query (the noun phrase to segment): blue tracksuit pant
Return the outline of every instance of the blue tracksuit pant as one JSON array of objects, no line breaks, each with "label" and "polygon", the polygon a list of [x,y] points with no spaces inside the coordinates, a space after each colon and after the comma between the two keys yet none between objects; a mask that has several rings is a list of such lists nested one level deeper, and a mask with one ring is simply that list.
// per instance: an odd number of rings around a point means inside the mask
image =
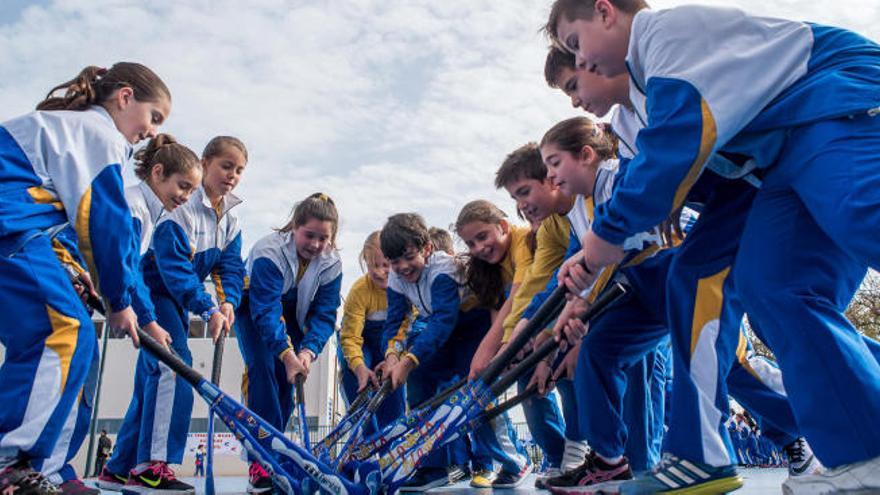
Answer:
[{"label": "blue tracksuit pant", "polygon": [[[145,351],[140,351],[135,372],[134,392],[118,436],[115,451],[106,465],[111,472],[123,474],[139,464],[151,461],[164,461],[174,465],[182,462],[193,407],[193,391],[191,385]],[[182,308],[168,295],[158,291],[151,291],[151,297],[155,306],[157,323],[168,332],[173,340],[171,347],[188,365],[192,365],[192,356],[188,347],[189,325],[188,312]]]},{"label": "blue tracksuit pant", "polygon": [[868,267],[880,269],[880,118],[865,115],[820,122],[791,129],[777,162],[767,173],[747,219],[734,275],[750,318],[758,319],[765,343],[773,350],[785,379],[785,385],[799,425],[819,459],[829,468],[880,456],[880,368],[877,343],[861,337],[843,314]]},{"label": "blue tracksuit pant", "polygon": [[[79,397],[95,352],[96,333],[90,318],[71,285],[68,275],[58,260],[46,235],[39,234],[28,242],[22,242],[34,232],[27,232],[19,235],[0,238],[0,314],[6,315],[8,322],[0,326],[0,340],[6,349],[5,359],[0,367],[0,437],[0,457],[23,457],[29,459],[46,459],[50,456]],[[22,316],[12,321],[14,315]]]}]

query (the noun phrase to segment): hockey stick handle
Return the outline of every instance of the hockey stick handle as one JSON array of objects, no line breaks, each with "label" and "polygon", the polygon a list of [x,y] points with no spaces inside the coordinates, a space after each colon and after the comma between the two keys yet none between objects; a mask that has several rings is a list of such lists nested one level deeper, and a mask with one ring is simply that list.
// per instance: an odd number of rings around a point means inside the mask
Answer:
[{"label": "hockey stick handle", "polygon": [[[558,348],[559,342],[555,339],[550,339],[536,349],[512,369],[506,373],[495,383],[491,387],[492,395],[497,396],[503,392],[523,375],[528,372],[542,360],[548,356]],[[606,289],[580,319],[584,322],[588,322],[600,314],[625,294],[627,290],[621,283],[615,282]]]},{"label": "hockey stick handle", "polygon": [[482,423],[490,421],[538,394],[537,386],[534,385],[527,388],[527,389],[497,406],[487,410],[482,414],[477,417],[473,420]]},{"label": "hockey stick handle", "polygon": [[173,354],[167,350],[148,334],[138,327],[137,332],[142,346],[181,377],[196,388],[204,377],[195,370],[189,366],[179,357]]},{"label": "hockey stick handle", "polygon": [[392,384],[390,378],[383,383],[378,391],[372,398],[368,403],[366,407],[368,414],[372,414],[376,412],[383,402],[388,396],[392,391]]},{"label": "hockey stick handle", "polygon": [[548,297],[529,321],[525,328],[508,343],[504,350],[489,363],[480,376],[484,383],[492,383],[502,372],[526,344],[555,318],[561,311],[565,303],[566,287],[563,285],[556,288]]},{"label": "hockey stick handle", "polygon": [[295,378],[294,384],[295,394],[295,399],[298,405],[304,403],[304,386],[305,376],[301,374],[297,374]]},{"label": "hockey stick handle", "polygon": [[467,377],[465,376],[447,388],[442,391],[434,397],[425,401],[414,408],[410,409],[414,411],[426,408],[433,409],[445,402],[450,396],[467,383]]},{"label": "hockey stick handle", "polygon": [[226,337],[226,332],[224,329],[220,334],[215,345],[213,358],[211,378],[211,382],[216,385],[219,385],[221,375],[223,355]]}]

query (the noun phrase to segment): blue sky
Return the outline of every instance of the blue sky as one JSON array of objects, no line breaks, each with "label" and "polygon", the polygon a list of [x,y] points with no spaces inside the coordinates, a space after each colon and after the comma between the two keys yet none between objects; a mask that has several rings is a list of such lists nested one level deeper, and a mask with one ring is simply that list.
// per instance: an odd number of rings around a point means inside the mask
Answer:
[{"label": "blue sky", "polygon": [[[139,2],[101,0],[39,1],[5,0],[0,15],[0,121],[31,110],[50,87],[72,77],[85,65],[107,66],[118,60],[140,61],[157,71],[174,93],[172,114],[163,129],[198,152],[213,135],[232,134],[245,140],[252,160],[237,193],[246,201],[238,211],[243,220],[246,247],[284,222],[294,202],[317,190],[329,193],[338,203],[342,219],[339,243],[343,254],[346,288],[361,274],[355,259],[364,238],[394,212],[419,211],[434,225],[448,227],[463,204],[478,197],[492,200],[512,215],[513,203],[491,186],[494,172],[507,153],[529,140],[537,140],[554,122],[577,114],[561,94],[545,86],[542,69],[546,43],[538,31],[549,9],[550,0],[340,1],[263,0],[244,3],[235,1]],[[880,5],[859,0],[762,2],[741,0],[711,4],[738,6],[757,13],[830,23],[850,28],[880,40]],[[684,3],[668,0],[651,4],[658,9]]]}]

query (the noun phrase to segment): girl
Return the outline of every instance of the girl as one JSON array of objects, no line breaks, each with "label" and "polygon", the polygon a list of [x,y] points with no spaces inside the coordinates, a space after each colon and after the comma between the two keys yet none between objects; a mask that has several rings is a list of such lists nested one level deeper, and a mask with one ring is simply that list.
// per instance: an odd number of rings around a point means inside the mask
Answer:
[{"label": "girl", "polygon": [[[338,227],[338,214],[334,202],[324,193],[315,193],[296,205],[291,218],[284,227],[256,242],[248,257],[247,268],[249,284],[238,312],[237,337],[246,367],[242,385],[245,405],[280,431],[285,429],[292,410],[292,385],[298,375],[308,376],[310,367],[335,329],[337,311],[340,304],[342,266],[335,244]],[[268,473],[256,461],[251,461],[249,473],[249,493],[262,493],[273,489]]]},{"label": "girl", "polygon": [[[171,334],[173,350],[190,365],[192,358],[187,344],[190,312],[202,317],[214,339],[229,328],[242,291],[244,269],[241,257],[241,236],[237,218],[229,211],[242,202],[230,192],[237,186],[247,162],[247,152],[243,143],[235,137],[220,136],[212,139],[205,148],[202,158],[202,186],[193,193],[190,201],[158,221],[152,244],[142,263],[145,278],[155,309],[157,322]],[[141,418],[135,468],[131,471],[127,484],[165,493],[193,493],[193,487],[178,480],[168,465],[182,462],[192,408],[193,395],[190,385],[145,353],[142,357],[145,374],[142,402],[148,406]],[[203,281],[210,273],[216,289],[218,307],[205,289]],[[112,461],[109,465],[112,472],[118,465]]]},{"label": "girl", "polygon": [[[360,255],[362,266],[366,268],[367,273],[353,284],[345,301],[340,338],[342,353],[347,366],[343,373],[343,388],[348,404],[370,382],[377,383],[376,375],[370,370],[384,359],[384,350],[381,346],[382,331],[387,310],[387,300],[386,293],[390,264],[381,251],[379,240],[380,231],[375,231],[367,237]],[[400,388],[387,398],[377,412],[378,427],[381,428],[404,413],[405,407],[403,389]],[[401,343],[409,321],[408,317],[400,327],[396,340]]]},{"label": "girl", "polygon": [[[0,490],[6,492],[53,494],[58,490],[31,468],[30,459],[48,459],[78,399],[96,348],[96,336],[92,322],[52,249],[51,238],[69,223],[75,228],[80,251],[97,286],[109,306],[108,326],[128,332],[137,346],[136,316],[131,307],[132,273],[127,261],[135,238],[123,193],[121,169],[132,145],[153,134],[170,113],[171,97],[168,88],[151,69],[135,63],[118,63],[109,69],[87,67],[74,79],[54,88],[34,112],[8,121],[0,125],[0,174],[3,183],[0,216],[0,309],[3,314],[26,314],[17,324],[0,326],[0,341],[6,348],[6,357],[0,369]],[[66,92],[60,97],[51,96],[61,88]]]},{"label": "girl", "polygon": [[[170,335],[158,325],[154,307],[140,268],[140,260],[150,246],[156,225],[165,212],[171,212],[186,202],[201,182],[202,168],[197,155],[188,148],[180,144],[170,135],[160,134],[135,155],[136,165],[135,174],[142,182],[125,189],[126,199],[133,216],[133,228],[137,237],[132,252],[132,271],[137,282],[133,298],[133,305],[138,316],[138,322],[144,330],[155,329],[151,333],[158,341],[168,346],[173,340]],[[141,352],[136,370],[134,392],[117,440],[117,445],[112,457],[104,467],[97,480],[98,487],[110,490],[118,490],[128,482],[130,470],[137,464],[138,442],[141,432],[143,419],[153,413],[154,405],[144,401],[144,388],[148,375],[158,373],[154,361],[148,358],[147,353]],[[132,477],[131,486],[138,486],[138,481]]]}]

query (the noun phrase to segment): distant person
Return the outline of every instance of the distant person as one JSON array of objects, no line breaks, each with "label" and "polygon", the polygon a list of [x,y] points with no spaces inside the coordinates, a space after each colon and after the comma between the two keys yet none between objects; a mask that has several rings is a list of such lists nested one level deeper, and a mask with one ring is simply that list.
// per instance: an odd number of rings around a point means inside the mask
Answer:
[{"label": "distant person", "polygon": [[204,466],[206,454],[205,448],[205,444],[200,444],[197,449],[195,455],[195,468],[194,477],[204,477]]},{"label": "distant person", "polygon": [[106,461],[109,457],[112,451],[112,442],[107,435],[107,431],[102,428],[98,441],[98,447],[96,453],[96,460],[94,476],[99,476]]}]

